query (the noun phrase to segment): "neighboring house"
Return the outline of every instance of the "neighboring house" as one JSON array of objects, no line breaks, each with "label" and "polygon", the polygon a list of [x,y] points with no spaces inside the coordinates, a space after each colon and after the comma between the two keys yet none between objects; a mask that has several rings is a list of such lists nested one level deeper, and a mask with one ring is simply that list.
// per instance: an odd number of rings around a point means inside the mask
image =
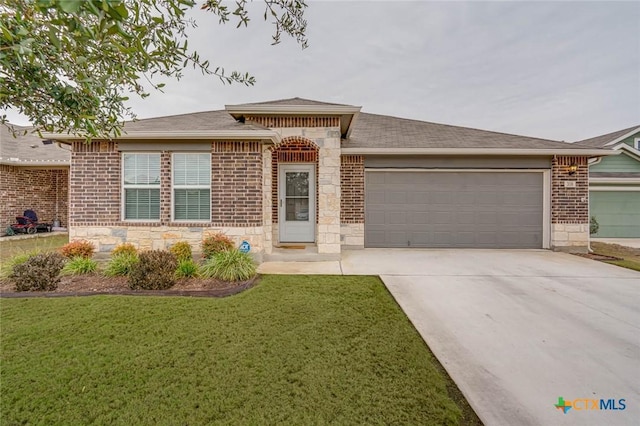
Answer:
[{"label": "neighboring house", "polygon": [[225,110],[147,119],[127,123],[123,135],[113,140],[100,140],[88,145],[80,138],[62,134],[44,135],[73,146],[70,192],[70,237],[91,240],[104,252],[127,240],[143,248],[164,248],[182,239],[197,247],[205,234],[221,230],[239,243],[246,239],[258,258],[278,252],[277,248],[308,245],[326,258],[338,258],[343,248],[384,247],[551,248],[561,250],[586,250],[588,243],[588,159],[618,154],[612,151],[574,146],[560,142],[364,113],[357,107],[294,98],[270,102],[227,106]]},{"label": "neighboring house", "polygon": [[69,147],[62,147],[52,141],[47,141],[46,145],[38,136],[30,133],[31,128],[13,125],[16,131],[15,137],[5,124],[0,126],[0,234],[4,234],[7,227],[15,222],[15,217],[23,214],[24,210],[29,209],[36,211],[40,222],[53,223],[56,219],[62,226],[66,226],[68,221],[68,199],[69,171],[71,155]]},{"label": "neighboring house", "polygon": [[590,199],[590,216],[595,217],[599,225],[599,231],[592,237],[607,238],[640,238],[640,124],[633,127],[593,138],[574,143],[585,148],[601,148],[619,151],[621,155],[594,159],[590,161],[589,195]]}]

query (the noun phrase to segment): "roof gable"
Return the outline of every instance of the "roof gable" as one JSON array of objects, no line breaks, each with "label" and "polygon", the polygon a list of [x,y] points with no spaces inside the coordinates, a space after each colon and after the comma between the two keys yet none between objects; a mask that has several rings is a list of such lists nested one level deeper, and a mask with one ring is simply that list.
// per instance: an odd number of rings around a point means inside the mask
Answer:
[{"label": "roof gable", "polygon": [[616,143],[633,135],[636,133],[640,133],[640,125],[636,125],[629,128],[583,140],[582,141],[574,142],[575,144],[588,147],[601,148],[608,147],[616,144]]}]

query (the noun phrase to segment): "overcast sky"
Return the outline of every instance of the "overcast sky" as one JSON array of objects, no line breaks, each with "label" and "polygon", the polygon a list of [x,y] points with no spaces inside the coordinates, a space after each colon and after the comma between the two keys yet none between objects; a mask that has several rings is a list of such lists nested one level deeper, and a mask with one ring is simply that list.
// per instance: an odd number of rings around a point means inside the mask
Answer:
[{"label": "overcast sky", "polygon": [[216,78],[189,71],[180,82],[170,82],[164,93],[155,93],[145,100],[134,99],[131,103],[139,118],[220,109],[225,105],[297,97],[362,106],[362,111],[565,141],[580,140],[640,124],[640,2],[391,2],[323,2],[310,0],[307,12],[309,48],[303,51],[291,40],[284,39],[280,45],[271,46],[272,27],[262,21],[262,2],[255,0],[253,19],[247,28],[235,29],[235,25],[220,26],[212,14],[199,10],[193,11],[199,27],[191,32],[190,44],[214,64],[251,73],[258,79],[254,87],[224,86]]}]

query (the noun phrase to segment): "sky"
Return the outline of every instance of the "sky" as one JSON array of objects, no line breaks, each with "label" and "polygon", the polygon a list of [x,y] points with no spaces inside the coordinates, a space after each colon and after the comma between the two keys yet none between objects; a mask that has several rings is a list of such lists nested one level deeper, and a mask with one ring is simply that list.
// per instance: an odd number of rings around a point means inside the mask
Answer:
[{"label": "sky", "polygon": [[[360,106],[366,112],[564,141],[581,140],[640,124],[640,2],[593,2],[449,1],[445,2],[353,1],[309,1],[307,12],[309,48],[303,50],[293,40],[284,38],[280,45],[270,45],[274,27],[262,19],[262,2],[256,0],[250,8],[252,19],[247,28],[235,29],[235,24],[219,25],[216,16],[195,8],[192,13],[199,27],[190,31],[189,44],[213,64],[255,75],[256,86],[224,85],[216,78],[190,69],[180,81],[169,81],[163,93],[156,92],[146,99],[131,99],[130,104],[139,118],[221,109],[226,105],[298,97]],[[10,121],[26,125],[23,119],[10,112]]]}]

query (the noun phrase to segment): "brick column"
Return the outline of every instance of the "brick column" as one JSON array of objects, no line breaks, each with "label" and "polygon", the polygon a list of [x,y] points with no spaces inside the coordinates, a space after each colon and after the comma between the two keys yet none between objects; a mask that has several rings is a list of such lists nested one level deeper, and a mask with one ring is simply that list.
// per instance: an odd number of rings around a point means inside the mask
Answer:
[{"label": "brick column", "polygon": [[[554,157],[552,164],[551,203],[551,249],[562,251],[586,252],[588,248],[589,234],[588,198],[589,194],[589,174],[587,157]],[[569,169],[575,165],[577,169],[574,173]]]},{"label": "brick column", "polygon": [[341,156],[341,206],[340,210],[341,234],[341,243],[343,247],[356,248],[364,248],[364,160],[363,156],[349,155]]}]

